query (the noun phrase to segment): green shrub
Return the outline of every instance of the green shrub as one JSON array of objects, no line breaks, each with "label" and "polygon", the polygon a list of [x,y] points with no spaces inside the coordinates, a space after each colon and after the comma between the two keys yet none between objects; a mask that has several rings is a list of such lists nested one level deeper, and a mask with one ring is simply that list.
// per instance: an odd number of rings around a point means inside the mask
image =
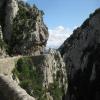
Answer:
[{"label": "green shrub", "polygon": [[19,59],[16,65],[16,67],[13,71],[13,73],[14,75],[12,76],[16,77],[17,76],[20,81],[20,86],[25,89],[28,93],[29,94],[32,96],[37,97],[35,98],[39,98],[37,99],[40,100],[40,99],[44,93],[42,86],[43,80],[43,73],[42,72],[38,67],[36,68],[33,63],[31,58],[22,58],[20,59]]},{"label": "green shrub", "polygon": [[56,80],[54,80],[54,83],[50,84],[48,90],[53,97],[54,100],[61,100],[63,95],[62,87],[59,87],[59,82]]},{"label": "green shrub", "polygon": [[65,87],[59,87],[59,79],[60,79],[62,75],[58,73],[62,73],[58,71],[56,75],[56,78],[54,78],[54,81],[51,85],[50,83],[48,88],[44,87],[43,86],[43,71],[40,70],[42,69],[38,66],[34,66],[31,56],[30,58],[26,57],[19,59],[17,63],[16,62],[16,67],[13,71],[13,78],[16,79],[15,76],[16,78],[17,76],[20,81],[20,86],[26,90],[28,94],[30,94],[32,96],[37,98],[37,100],[47,100],[47,96],[46,93],[49,92],[51,96],[52,96],[54,100],[61,100],[64,93],[63,88]]}]

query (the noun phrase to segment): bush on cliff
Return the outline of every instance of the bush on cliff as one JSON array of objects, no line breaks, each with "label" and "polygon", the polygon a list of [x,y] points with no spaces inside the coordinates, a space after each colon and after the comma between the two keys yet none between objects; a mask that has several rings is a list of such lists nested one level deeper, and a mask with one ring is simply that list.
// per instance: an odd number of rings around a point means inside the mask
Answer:
[{"label": "bush on cliff", "polygon": [[43,74],[39,68],[37,66],[37,68],[33,65],[32,60],[31,58],[23,58],[19,59],[16,65],[16,67],[13,71],[13,77],[18,77],[18,78],[20,82],[20,86],[26,90],[30,95],[35,97],[39,99],[37,100],[40,100],[41,97],[42,99],[43,91],[42,85],[43,81]]}]

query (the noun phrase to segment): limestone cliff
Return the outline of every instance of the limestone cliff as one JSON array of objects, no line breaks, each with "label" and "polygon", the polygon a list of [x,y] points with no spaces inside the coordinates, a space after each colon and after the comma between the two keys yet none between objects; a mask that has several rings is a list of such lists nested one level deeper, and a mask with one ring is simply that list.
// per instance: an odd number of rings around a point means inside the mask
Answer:
[{"label": "limestone cliff", "polygon": [[55,51],[54,51],[47,54],[35,56],[30,57],[26,57],[20,58],[17,62],[15,69],[13,70],[13,74],[12,78],[16,80],[16,78],[19,79],[19,85],[27,91],[30,95],[34,97],[38,100],[62,100],[62,96],[66,93],[67,87],[67,77],[65,67],[65,65],[63,61],[59,52]]},{"label": "limestone cliff", "polygon": [[[62,100],[62,96],[66,93],[67,87],[67,76],[65,66],[65,64],[59,52],[55,50],[50,50],[48,53],[44,54],[44,50],[48,39],[49,34],[48,33],[48,29],[44,23],[43,18],[44,13],[43,11],[38,9],[35,5],[30,5],[22,1],[16,0],[0,0],[0,100],[51,100]],[[7,58],[2,58],[2,57],[6,57]]]},{"label": "limestone cliff", "polygon": [[17,13],[18,9],[18,4],[17,0],[0,0],[0,20],[1,18],[0,22],[1,26],[2,26],[4,38],[6,42],[9,42],[11,38],[12,30],[13,25],[12,27],[13,24],[13,20],[15,17]]},{"label": "limestone cliff", "polygon": [[46,43],[48,39],[48,29],[45,24],[44,25],[43,18],[44,12],[38,9],[35,5],[31,6],[22,2],[19,2],[19,10],[15,19],[14,18],[13,27],[13,31],[11,42],[10,50],[11,54],[15,54],[28,55],[38,55],[42,53],[43,53],[44,49],[46,45]]},{"label": "limestone cliff", "polygon": [[[51,50],[46,54],[44,54],[44,50],[48,39],[48,29],[45,24],[44,25],[43,18],[44,12],[38,9],[35,5],[31,6],[28,4],[18,0],[1,0],[0,3],[0,53],[0,75],[1,73],[0,77],[0,100],[51,100],[61,100],[63,95],[66,93],[67,87],[67,77],[65,68],[65,64],[62,59],[60,53],[57,51]],[[1,58],[1,57],[5,57],[7,58]],[[6,57],[8,54],[9,57]]]},{"label": "limestone cliff", "polygon": [[[10,85],[13,84],[14,84],[12,80],[11,84],[8,84],[9,83],[8,79],[10,80],[14,79],[13,80],[23,88],[26,92],[37,100],[62,100],[62,96],[66,93],[67,87],[67,77],[65,68],[65,64],[62,59],[60,54],[58,51],[50,50],[51,51],[47,54],[40,55],[36,56],[19,56],[15,57],[7,58],[0,59],[0,74],[3,74],[4,78],[2,80],[2,76],[0,76],[0,93],[5,95],[3,96],[2,94],[2,98],[9,98],[9,95],[13,97],[15,96],[15,98],[19,97],[20,99],[22,96],[22,95],[26,95],[26,98],[28,98],[28,95],[19,88],[17,89],[16,85],[15,83],[15,87]],[[16,94],[20,93],[16,91],[19,91],[17,90],[22,91],[21,94],[22,94],[21,97],[20,96],[20,94],[16,96],[14,95]],[[14,93],[11,91],[14,88]],[[5,76],[9,78],[6,80]],[[7,87],[7,90],[2,88],[6,88]],[[24,97],[23,99],[20,100],[24,100]],[[10,93],[7,92],[10,91]],[[1,94],[0,96],[1,98]],[[11,99],[13,100],[13,98]],[[31,100],[30,98],[29,100]],[[6,84],[7,82],[7,85]]]},{"label": "limestone cliff", "polygon": [[75,30],[74,31],[72,35],[67,39],[59,49],[62,55],[67,67],[66,67],[68,75],[68,91],[66,94],[66,98],[65,96],[64,100],[99,100],[100,98],[100,8],[99,8],[92,14],[90,16],[80,27]]},{"label": "limestone cliff", "polygon": [[6,45],[3,39],[2,29],[0,25],[0,58],[5,57],[7,56],[6,51],[5,47],[6,49]]},{"label": "limestone cliff", "polygon": [[46,43],[48,39],[48,29],[45,24],[44,25],[43,18],[44,12],[38,9],[35,5],[31,6],[28,4],[23,2],[23,1],[11,0],[1,0],[0,3],[0,24],[2,28],[3,39],[4,41],[7,45],[6,51],[10,56],[19,55],[38,55],[44,52],[44,49],[46,45]]}]

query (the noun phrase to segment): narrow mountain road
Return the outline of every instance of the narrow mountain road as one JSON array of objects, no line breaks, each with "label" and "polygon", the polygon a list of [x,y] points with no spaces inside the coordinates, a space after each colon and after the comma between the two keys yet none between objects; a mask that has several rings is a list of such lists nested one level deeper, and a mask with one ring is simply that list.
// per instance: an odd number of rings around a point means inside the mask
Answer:
[{"label": "narrow mountain road", "polygon": [[15,66],[15,62],[20,58],[23,56],[17,56],[15,57],[9,57],[0,59],[0,74],[9,75],[10,75],[12,71]]}]

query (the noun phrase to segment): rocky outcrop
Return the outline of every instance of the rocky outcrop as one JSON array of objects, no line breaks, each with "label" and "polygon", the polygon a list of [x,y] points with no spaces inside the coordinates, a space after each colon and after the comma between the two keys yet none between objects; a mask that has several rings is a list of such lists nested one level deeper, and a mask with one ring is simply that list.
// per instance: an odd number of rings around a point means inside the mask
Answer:
[{"label": "rocky outcrop", "polygon": [[[59,52],[51,50],[50,53],[42,55],[35,56],[29,57],[24,57],[20,59],[17,61],[15,69],[13,71],[13,78],[16,79],[16,78],[19,79],[19,85],[27,91],[27,92],[38,100],[61,100],[63,95],[66,93],[67,87],[67,77],[65,67],[65,65],[63,61]],[[23,79],[25,80],[22,80]]]},{"label": "rocky outcrop", "polygon": [[68,77],[68,91],[64,100],[99,100],[100,98],[100,62],[100,26],[100,9],[97,9],[94,13],[90,15],[90,17],[80,26],[82,27],[77,28],[73,33],[63,44],[59,49],[63,57],[65,62],[66,62]]},{"label": "rocky outcrop", "polygon": [[2,28],[3,38],[4,42],[7,44],[7,48],[6,49],[7,53],[11,56],[18,55],[38,55],[44,52],[45,47],[48,39],[48,29],[45,24],[44,25],[43,18],[44,12],[38,9],[35,5],[31,6],[28,4],[23,2],[23,1],[11,0],[1,0],[0,3],[0,24]]},{"label": "rocky outcrop", "polygon": [[[35,99],[31,97],[35,97],[38,100],[61,100],[63,95],[66,93],[67,87],[67,77],[65,68],[65,64],[62,59],[60,54],[58,51],[52,50],[46,54],[44,54],[44,50],[48,39],[48,29],[45,24],[44,25],[43,18],[44,12],[40,10],[34,5],[33,6],[18,0],[1,0],[0,3],[0,54],[0,58],[5,55],[7,56],[8,53],[9,57],[4,58],[0,59],[0,74],[4,74],[0,76],[0,100],[35,100]],[[23,90],[24,88],[27,92],[27,93]]]},{"label": "rocky outcrop", "polygon": [[0,75],[0,99],[3,100],[36,100],[36,99],[28,95],[25,90],[24,90],[19,86],[18,85],[18,84],[8,77],[1,74]]},{"label": "rocky outcrop", "polygon": [[[36,98],[36,100],[61,100],[63,95],[66,93],[67,87],[67,77],[65,67],[65,63],[63,61],[59,52],[55,50],[48,50],[50,51],[46,54],[35,56],[21,56],[11,57],[0,59],[0,74],[6,75],[9,79],[9,80],[12,79],[24,89],[26,90],[28,94]],[[8,92],[7,94],[5,90],[4,89],[3,93],[0,91],[0,94],[5,94],[2,98],[7,97],[5,98],[9,97]],[[6,88],[4,84],[2,88],[0,87],[1,90],[5,87]],[[13,96],[12,92],[9,93],[12,95]],[[9,87],[9,89],[10,89],[12,90],[13,89]],[[0,96],[1,97],[3,95],[0,95]],[[17,92],[16,88],[15,89]],[[6,79],[5,81],[7,81]],[[0,82],[2,82],[1,80]],[[22,98],[21,100],[23,100]]]},{"label": "rocky outcrop", "polygon": [[65,90],[66,92],[67,86],[67,76],[65,67],[65,63],[64,63],[62,58],[59,52],[55,50],[53,50],[51,49],[47,55],[44,55],[43,64],[43,69],[44,77],[44,81],[43,85],[47,87],[48,89],[49,84],[50,84],[54,83],[54,79],[55,81],[58,77],[58,80],[60,84],[59,84],[61,88],[63,85],[66,89]]},{"label": "rocky outcrop", "polygon": [[6,57],[7,55],[5,49],[6,46],[3,39],[2,29],[0,25],[0,58]]},{"label": "rocky outcrop", "polygon": [[13,27],[13,19],[16,17],[18,9],[18,4],[17,0],[6,0],[5,14],[5,18],[4,29],[4,36],[5,40],[9,43],[11,39],[11,35],[13,34],[13,29],[12,31]]},{"label": "rocky outcrop", "polygon": [[0,14],[3,20],[3,23],[1,20],[1,23],[3,31],[4,38],[6,42],[9,42],[11,40],[11,36],[13,32],[12,31],[13,27],[12,29],[13,25],[12,27],[13,23],[13,20],[15,17],[17,13],[18,9],[18,4],[17,0],[1,0],[0,2],[1,6],[0,4],[0,9],[1,13],[0,11],[1,14]]},{"label": "rocky outcrop", "polygon": [[13,32],[10,49],[11,54],[15,54],[28,55],[38,55],[42,53],[43,53],[44,49],[46,45],[46,43],[48,39],[48,30],[46,26],[43,21],[43,16],[44,12],[38,9],[35,5],[31,6],[22,2],[19,2],[19,10],[17,15],[15,19],[14,18],[13,28]]}]

